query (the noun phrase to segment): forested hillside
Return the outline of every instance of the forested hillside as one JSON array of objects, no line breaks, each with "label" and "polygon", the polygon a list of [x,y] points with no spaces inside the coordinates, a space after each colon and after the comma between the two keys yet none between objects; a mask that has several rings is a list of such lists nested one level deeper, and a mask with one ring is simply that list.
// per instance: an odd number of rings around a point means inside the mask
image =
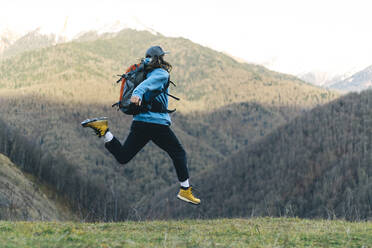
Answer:
[{"label": "forested hillside", "polygon": [[369,219],[372,215],[372,180],[372,106],[372,91],[366,91],[359,94],[351,94],[324,106],[318,107],[306,113],[280,128],[253,145],[241,151],[219,164],[217,168],[199,175],[194,182],[198,189],[197,193],[203,200],[201,207],[187,206],[176,201],[174,197],[176,193],[173,188],[160,194],[155,195],[151,201],[138,203],[139,207],[145,206],[144,212],[146,217],[162,218],[167,217],[208,217],[259,216],[263,215],[278,216],[296,216],[310,218],[345,218],[351,220]]},{"label": "forested hillside", "polygon": [[[1,103],[0,112],[4,119],[52,151],[58,151],[70,158],[76,155],[80,158],[74,161],[83,165],[104,164],[103,152],[81,151],[87,149],[77,124],[84,119],[94,116],[110,116],[114,131],[116,125],[119,138],[125,136],[130,119],[112,110],[109,106],[118,99],[119,88],[112,75],[123,71],[123,66],[137,60],[151,44],[160,44],[172,52],[168,59],[174,66],[172,77],[178,86],[170,90],[182,98],[178,105],[171,99],[171,105],[176,105],[178,111],[174,118],[174,123],[177,130],[177,123],[182,127],[181,136],[192,136],[183,139],[197,164],[207,164],[201,156],[211,158],[207,163],[212,163],[220,159],[215,150],[224,154],[235,151],[300,113],[302,109],[326,102],[336,97],[334,93],[310,86],[293,77],[269,71],[259,66],[238,63],[229,57],[186,40],[153,35],[147,32],[125,30],[117,35],[107,35],[92,41],[67,43],[23,54],[4,61],[0,65],[1,78],[0,83],[0,99]],[[206,112],[214,109],[216,114]],[[191,143],[201,144],[200,148]]]},{"label": "forested hillside", "polygon": [[0,220],[33,220],[70,220],[77,219],[69,208],[67,204],[58,199],[53,193],[53,189],[44,184],[38,182],[38,181],[35,177],[28,173],[23,172],[6,157],[0,151]]},{"label": "forested hillside", "polygon": [[[13,220],[74,220],[79,218],[77,212],[72,210],[70,200],[65,194],[61,194],[61,190],[65,184],[56,184],[56,177],[63,176],[62,170],[69,172],[69,164],[64,164],[65,160],[60,158],[56,159],[51,156],[48,152],[42,152],[38,145],[24,137],[0,119],[0,219]],[[55,170],[59,163],[63,164],[66,167]],[[71,181],[71,179],[64,179]]]},{"label": "forested hillside", "polygon": [[[77,174],[77,180],[82,177],[103,190],[109,190],[103,200],[98,193],[95,202],[106,201],[106,197],[116,197],[120,199],[118,208],[122,214],[121,219],[133,214],[128,212],[130,203],[126,202],[130,194],[131,204],[159,190],[175,183],[177,179],[170,159],[162,150],[150,143],[129,163],[124,166],[118,164],[104,148],[103,141],[97,138],[91,130],[83,129],[80,125],[81,120],[94,114],[109,116],[110,130],[122,140],[128,135],[131,118],[115,111],[108,107],[97,105],[80,105],[78,109],[73,104],[53,102],[45,102],[37,98],[31,98],[23,97],[10,101],[0,100],[2,106],[7,106],[6,110],[2,108],[1,116],[7,116],[7,123],[11,124],[17,132],[24,133],[29,137],[46,152],[51,152],[54,156],[67,158],[72,171],[67,170],[66,159],[62,160],[51,168],[47,165],[46,169],[52,169],[61,176],[57,178],[64,185],[69,176]],[[278,110],[265,108],[259,105],[246,103],[233,105],[209,114],[197,113],[186,115],[176,112],[173,116],[173,129],[187,150],[190,173],[196,175],[205,169],[213,167],[232,151],[236,150],[259,139],[281,124],[285,123],[285,119]],[[67,195],[74,197],[71,192]]]},{"label": "forested hillside", "polygon": [[[136,218],[137,213],[134,204],[177,182],[172,163],[165,153],[150,143],[135,159],[125,166],[120,166],[104,148],[102,140],[97,139],[90,130],[83,129],[79,124],[84,119],[99,116],[109,116],[110,130],[122,141],[128,133],[131,118],[111,108],[111,104],[118,100],[119,86],[113,82],[118,78],[111,76],[122,72],[126,66],[137,61],[151,44],[159,44],[172,53],[166,57],[173,64],[172,79],[177,83],[177,87],[171,87],[171,93],[180,96],[182,100],[178,103],[171,100],[170,108],[177,107],[177,111],[172,117],[172,128],[180,139],[187,151],[190,172],[193,177],[205,170],[215,168],[226,156],[254,143],[275,129],[311,107],[327,102],[339,96],[334,93],[306,84],[294,77],[270,71],[260,66],[239,63],[227,56],[184,39],[167,37],[129,30],[125,30],[116,35],[108,35],[88,41],[73,42],[24,53],[0,62],[0,116],[6,123],[41,147],[41,153],[50,152],[59,162],[49,169],[52,173],[66,175],[56,179],[59,184],[70,186],[60,191],[68,195],[75,206],[88,207],[89,217],[93,219],[114,220],[122,220],[128,218]],[[73,184],[66,177],[73,177]],[[78,195],[70,192],[81,192],[85,192]],[[99,193],[91,195],[96,189]],[[32,173],[40,173],[38,169]],[[81,178],[82,184],[77,183]]]},{"label": "forested hillside", "polygon": [[[5,219],[21,219],[25,220],[32,219],[65,219],[80,219],[84,221],[103,220],[111,220],[121,218],[128,215],[130,207],[127,204],[129,200],[126,194],[127,188],[114,188],[107,185],[107,177],[111,176],[108,174],[101,175],[92,173],[88,174],[85,168],[72,163],[60,154],[52,156],[48,151],[40,149],[39,145],[20,134],[15,129],[10,127],[0,119],[0,153],[4,154],[10,159],[1,157],[1,171],[5,173],[0,180],[2,187],[0,187],[0,193],[4,193],[2,208],[0,211],[1,217]],[[18,165],[23,172],[29,174],[29,179],[40,185],[44,185],[43,189],[45,189],[49,196],[48,197],[54,201],[50,201],[43,195],[39,196],[37,185],[28,182],[14,167],[10,162],[9,159]]]},{"label": "forested hillside", "polygon": [[66,101],[74,101],[78,103],[102,103],[109,104],[117,101],[119,91],[113,75],[120,74],[131,64],[138,62],[139,58],[143,57],[147,48],[154,44],[159,44],[172,53],[167,56],[167,60],[173,65],[172,80],[177,83],[177,87],[171,87],[171,91],[182,98],[182,102],[173,104],[183,111],[198,110],[212,110],[228,104],[251,101],[265,105],[289,107],[309,107],[327,102],[337,97],[335,93],[309,85],[295,77],[270,71],[260,66],[249,64],[239,63],[225,55],[180,38],[169,38],[159,35],[153,35],[148,32],[142,32],[130,30],[124,30],[115,36],[109,35],[93,41],[67,43],[24,53],[0,62],[0,71],[1,77],[0,88],[3,88],[0,95],[20,94],[19,92],[34,92],[41,96],[45,96]]}]

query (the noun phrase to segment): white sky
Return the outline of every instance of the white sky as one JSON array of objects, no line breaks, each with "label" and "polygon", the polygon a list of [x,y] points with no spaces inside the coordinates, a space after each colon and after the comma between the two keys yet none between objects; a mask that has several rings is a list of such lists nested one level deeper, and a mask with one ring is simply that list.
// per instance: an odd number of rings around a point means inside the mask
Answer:
[{"label": "white sky", "polygon": [[41,25],[51,30],[61,30],[67,16],[69,28],[79,30],[100,22],[108,22],[119,19],[124,20],[128,17],[134,16],[146,25],[167,36],[180,36],[188,38],[197,43],[208,46],[219,51],[223,51],[247,61],[264,64],[268,67],[278,71],[295,74],[312,70],[323,71],[333,73],[341,73],[353,70],[360,70],[372,64],[372,1],[354,0],[247,0],[187,0],[183,1],[171,0],[107,0],[103,1],[85,0],[66,0],[60,1],[44,0],[1,0],[0,5],[0,30],[6,28],[20,30],[29,30]]}]

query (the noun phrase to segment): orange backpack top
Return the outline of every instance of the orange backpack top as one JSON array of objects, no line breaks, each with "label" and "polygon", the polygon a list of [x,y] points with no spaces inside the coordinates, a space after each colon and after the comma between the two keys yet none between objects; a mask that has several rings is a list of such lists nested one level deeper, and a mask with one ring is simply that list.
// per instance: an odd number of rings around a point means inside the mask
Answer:
[{"label": "orange backpack top", "polygon": [[[123,99],[124,86],[125,88],[126,79],[125,77],[121,77],[121,82],[122,80],[120,91],[120,96],[119,101],[120,103]],[[134,64],[129,67],[125,72],[125,74],[131,71],[134,71],[140,64],[139,62],[138,64]],[[120,78],[119,81],[120,83]]]}]

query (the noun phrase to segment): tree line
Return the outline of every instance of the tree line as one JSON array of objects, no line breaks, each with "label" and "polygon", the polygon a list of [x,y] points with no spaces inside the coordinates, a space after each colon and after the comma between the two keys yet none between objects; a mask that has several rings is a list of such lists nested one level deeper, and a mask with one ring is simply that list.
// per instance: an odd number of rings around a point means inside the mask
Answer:
[{"label": "tree line", "polygon": [[24,171],[35,175],[41,182],[45,182],[53,188],[56,193],[60,194],[70,201],[67,205],[72,207],[82,220],[89,221],[101,220],[106,221],[114,221],[127,217],[129,210],[126,203],[125,195],[116,188],[107,187],[104,176],[91,175],[87,176],[81,168],[67,160],[65,157],[52,155],[48,152],[42,150],[39,145],[31,141],[7,125],[4,121],[0,119],[0,152],[10,158],[12,162],[18,166]]},{"label": "tree line", "polygon": [[[318,107],[300,116],[269,134],[261,140],[234,154],[228,159],[222,162],[215,168],[199,175],[194,182],[198,187],[203,204],[198,208],[183,205],[174,200],[172,196],[174,192],[170,189],[162,191],[147,202],[141,202],[143,216],[149,218],[175,218],[186,217],[199,218],[269,216],[293,216],[305,218],[340,218],[350,220],[370,220],[372,215],[372,91],[365,91],[360,94],[354,93],[346,96],[327,105]],[[158,198],[165,198],[165,202],[157,202]]]}]

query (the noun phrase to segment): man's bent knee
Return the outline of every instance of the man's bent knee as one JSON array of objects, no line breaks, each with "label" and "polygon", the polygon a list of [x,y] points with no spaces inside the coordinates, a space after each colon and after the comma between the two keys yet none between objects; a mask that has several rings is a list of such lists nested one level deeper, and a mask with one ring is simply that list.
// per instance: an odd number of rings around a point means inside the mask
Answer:
[{"label": "man's bent knee", "polygon": [[131,158],[124,157],[120,157],[116,159],[118,160],[117,161],[121,164],[123,165],[128,163],[131,159]]}]

